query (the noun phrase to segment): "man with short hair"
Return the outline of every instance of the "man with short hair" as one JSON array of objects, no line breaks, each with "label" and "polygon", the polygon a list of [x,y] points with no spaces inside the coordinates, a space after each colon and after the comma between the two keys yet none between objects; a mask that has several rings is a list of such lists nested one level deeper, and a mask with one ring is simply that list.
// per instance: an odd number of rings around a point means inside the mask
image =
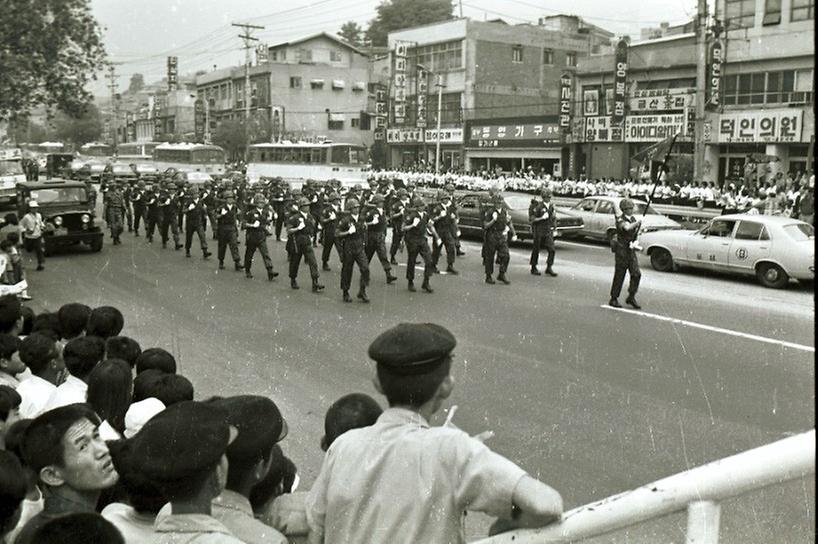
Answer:
[{"label": "man with short hair", "polygon": [[180,242],[179,235],[178,217],[180,206],[179,198],[174,184],[172,182],[160,192],[158,205],[160,210],[161,219],[160,224],[160,234],[162,241],[162,247],[166,249],[169,239],[169,230],[173,238],[175,251],[183,247]]},{"label": "man with short hair", "polygon": [[66,514],[81,512],[93,513],[102,490],[112,487],[118,478],[107,447],[99,434],[100,419],[87,404],[71,404],[43,413],[32,422],[23,435],[21,448],[25,463],[37,474],[45,499],[43,511],[29,520],[17,537],[15,544],[36,544],[34,537],[37,530],[51,520]]},{"label": "man with short hair", "polygon": [[14,295],[6,295],[0,296],[0,333],[5,333],[15,335],[19,334],[22,329],[22,306],[20,300]]},{"label": "man with short hair", "polygon": [[45,257],[44,250],[43,231],[46,227],[42,217],[39,211],[39,203],[35,200],[28,201],[28,211],[20,221],[20,226],[23,230],[24,247],[29,252],[35,251],[38,264],[36,270],[40,271],[44,270],[44,263]]},{"label": "man with short hair", "polygon": [[353,544],[374,542],[444,544],[464,542],[463,513],[467,510],[480,511],[503,520],[504,528],[539,527],[559,520],[562,513],[562,499],[557,491],[532,477],[511,461],[491,451],[478,439],[450,426],[430,426],[429,421],[453,391],[454,383],[450,373],[456,341],[449,331],[437,324],[403,324],[384,331],[369,347],[369,357],[376,362],[375,387],[388,398],[389,407],[372,426],[351,430],[338,437],[330,447],[306,503],[311,543],[321,543],[327,541]]},{"label": "man with short hair", "polygon": [[322,252],[321,256],[322,262],[322,270],[327,271],[331,271],[329,264],[332,247],[335,246],[339,256],[339,260],[343,258],[340,253],[340,248],[336,242],[335,234],[338,218],[341,213],[340,206],[341,199],[339,194],[333,191],[328,195],[327,202],[323,207],[320,221],[322,228]]},{"label": "man with short hair", "polygon": [[65,365],[54,340],[42,334],[36,333],[28,336],[21,342],[19,354],[21,360],[31,372],[32,376],[20,383],[17,390],[21,397],[20,416],[25,419],[34,418],[41,414],[58,384],[62,383],[66,374]]},{"label": "man with short hair", "polygon": [[400,248],[404,235],[403,229],[404,219],[409,203],[408,193],[405,188],[400,187],[396,192],[395,197],[390,203],[389,210],[389,216],[392,227],[392,238],[390,248],[390,263],[394,266],[398,265],[396,258],[396,254]]},{"label": "man with short hair", "polygon": [[141,352],[136,361],[136,372],[139,374],[150,369],[157,369],[169,374],[175,374],[177,370],[176,361],[172,354],[162,348],[155,347],[149,348]]},{"label": "man with short hair", "polygon": [[57,314],[60,324],[60,330],[63,338],[67,341],[77,337],[82,336],[85,332],[92,310],[89,306],[79,303],[67,303],[60,307]]},{"label": "man with short hair", "polygon": [[110,337],[119,335],[124,327],[124,317],[118,308],[111,306],[101,306],[93,309],[89,315],[86,330],[86,335],[91,336],[96,336],[104,340]]},{"label": "man with short hair", "polygon": [[435,229],[439,236],[439,241],[435,243],[432,254],[433,270],[437,273],[439,271],[437,266],[444,246],[446,250],[447,267],[446,272],[457,276],[458,272],[454,267],[456,255],[455,221],[456,217],[455,213],[451,210],[452,202],[451,195],[445,192],[441,192],[438,196],[438,201],[433,207],[432,213]]},{"label": "man with short hair", "polygon": [[170,406],[184,401],[193,400],[194,390],[192,383],[186,378],[178,374],[167,374],[155,369],[151,369],[138,374],[134,380],[133,402],[135,403],[150,398],[154,398],[162,402],[163,406]]},{"label": "man with short hair", "polygon": [[65,381],[57,386],[49,398],[44,409],[46,411],[71,404],[85,402],[88,387],[87,382],[89,374],[105,356],[105,344],[101,338],[93,336],[84,336],[70,341],[65,346],[63,350],[63,359],[69,374]]},{"label": "man with short hair", "polygon": [[485,271],[485,282],[489,284],[496,284],[493,278],[495,259],[495,255],[499,263],[499,272],[497,280],[506,285],[511,284],[506,275],[510,259],[508,244],[510,234],[513,242],[516,238],[512,222],[504,205],[503,199],[496,187],[492,187],[489,192],[490,200],[484,204],[483,218],[484,240],[482,254]]},{"label": "man with short hair", "polygon": [[110,190],[106,192],[104,215],[110,229],[113,245],[117,245],[121,244],[120,237],[124,229],[122,223],[125,205],[124,198],[121,188],[120,182],[113,182]]},{"label": "man with short hair", "polygon": [[120,359],[128,363],[132,370],[135,368],[138,359],[142,352],[141,347],[134,339],[124,336],[116,336],[108,338],[105,342],[105,359]]},{"label": "man with short hair", "polygon": [[641,272],[639,267],[636,242],[641,224],[641,220],[637,220],[633,215],[635,205],[631,199],[626,198],[621,200],[619,206],[622,213],[616,216],[616,232],[612,242],[612,250],[615,255],[615,270],[610,295],[609,305],[615,308],[621,308],[618,298],[622,289],[626,272],[630,277],[628,295],[626,303],[637,310],[641,309],[635,298],[641,278]]},{"label": "man with short hair", "polygon": [[15,389],[21,384],[17,377],[26,370],[26,366],[21,360],[19,356],[19,350],[21,341],[17,336],[4,333],[0,333],[0,385],[6,385]]}]

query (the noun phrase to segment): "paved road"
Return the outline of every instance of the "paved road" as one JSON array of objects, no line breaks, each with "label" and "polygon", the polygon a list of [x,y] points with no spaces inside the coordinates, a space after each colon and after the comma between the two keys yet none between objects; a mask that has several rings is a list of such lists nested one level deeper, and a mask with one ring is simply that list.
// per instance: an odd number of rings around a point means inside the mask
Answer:
[{"label": "paved road", "polygon": [[[512,248],[511,286],[483,284],[477,245],[466,242],[467,255],[457,263],[462,275],[434,277],[435,295],[406,292],[403,266],[398,284],[387,287],[381,267],[374,261],[370,305],[340,302],[338,263],[321,278],[328,287],[325,295],[291,290],[284,274],[271,284],[262,278],[262,264],[256,261],[256,279],[247,281],[240,272],[218,271],[213,257],[208,262],[125,235],[123,246],[106,246],[100,254],[62,254],[49,257],[45,272],[29,274],[35,309],[55,309],[69,301],[116,305],[126,314],[126,332],[140,340],[143,347],[163,346],[175,353],[182,372],[193,380],[199,397],[248,393],[269,394],[280,405],[292,428],[285,447],[301,469],[305,488],[310,485],[322,460],[319,446],[324,411],[337,397],[355,390],[376,395],[370,382],[373,370],[365,349],[376,334],[400,321],[434,321],[449,327],[458,338],[454,371],[456,389],[451,402],[460,406],[454,422],[469,432],[496,431],[490,445],[561,491],[570,508],[814,427],[814,306],[812,290],[797,286],[777,292],[760,287],[753,281],[700,273],[662,274],[643,267],[642,314],[605,308],[613,258],[606,246],[558,243],[558,278],[529,276],[526,248]],[[726,503],[722,515],[722,543],[812,542],[815,516],[815,484],[809,478]],[[672,516],[616,536],[616,542],[683,542],[684,516]],[[285,271],[284,243],[270,243],[277,271]],[[469,531],[477,535],[486,525],[475,517]],[[308,285],[308,274],[302,269],[301,282]]]}]

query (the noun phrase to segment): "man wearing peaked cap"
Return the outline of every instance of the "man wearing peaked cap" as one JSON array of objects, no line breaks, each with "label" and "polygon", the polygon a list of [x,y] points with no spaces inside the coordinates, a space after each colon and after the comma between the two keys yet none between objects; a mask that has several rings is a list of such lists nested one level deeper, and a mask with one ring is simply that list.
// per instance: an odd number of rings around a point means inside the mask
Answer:
[{"label": "man wearing peaked cap", "polygon": [[[562,510],[562,499],[557,491],[532,477],[514,463],[487,448],[481,441],[450,425],[431,426],[429,422],[454,389],[450,372],[456,340],[446,328],[432,323],[402,323],[382,333],[369,346],[369,355],[376,363],[375,387],[387,397],[389,406],[372,426],[348,431],[337,438],[329,448],[318,477],[309,493],[306,503],[311,542],[333,541],[354,544],[370,543],[377,528],[377,542],[404,543],[465,543],[462,523],[464,510],[480,511],[502,519],[502,528],[537,527],[559,520]],[[387,501],[371,501],[372,490],[423,490],[422,501],[416,493],[392,493]],[[435,523],[428,523],[429,511],[435,512]],[[376,528],[360,520],[376,520]]]},{"label": "man wearing peaked cap", "polygon": [[320,218],[320,222],[322,229],[322,252],[321,256],[322,262],[322,269],[325,271],[330,271],[329,262],[332,248],[334,245],[339,256],[339,260],[343,259],[340,251],[340,247],[336,242],[335,235],[338,218],[342,212],[340,206],[341,200],[340,195],[334,191],[328,195],[327,200],[322,210]]},{"label": "man wearing peaked cap", "polygon": [[390,202],[389,211],[389,215],[392,226],[392,241],[390,247],[390,264],[394,265],[398,265],[395,255],[400,247],[404,237],[403,229],[402,229],[409,202],[409,198],[408,193],[404,187],[397,189],[394,201]]},{"label": "man wearing peaked cap", "polygon": [[218,246],[217,254],[220,269],[224,269],[224,259],[228,246],[237,272],[243,270],[238,248],[238,210],[235,199],[235,192],[226,189],[222,194],[223,203],[215,210],[216,222],[215,229],[217,234]]},{"label": "man wearing peaked cap", "polygon": [[336,230],[336,239],[340,241],[342,260],[341,280],[340,285],[344,302],[352,302],[349,292],[351,285],[354,266],[357,265],[360,273],[359,290],[357,298],[366,304],[370,301],[365,290],[369,284],[370,274],[365,248],[365,239],[367,227],[364,215],[361,211],[360,200],[350,196],[345,203],[345,212],[339,219]]},{"label": "man wearing peaked cap", "polygon": [[386,283],[390,284],[397,280],[396,276],[392,275],[390,262],[387,256],[386,248],[385,244],[387,224],[386,215],[384,208],[385,198],[382,194],[374,194],[372,198],[372,206],[368,208],[365,214],[365,220],[367,228],[365,248],[367,263],[370,263],[373,256],[377,253],[379,260],[386,275]]},{"label": "man wearing peaked cap", "polygon": [[317,293],[325,288],[319,282],[319,272],[312,245],[312,239],[317,227],[314,216],[310,212],[311,201],[307,198],[303,197],[292,204],[292,209],[287,218],[287,231],[288,235],[287,246],[289,257],[289,274],[292,289],[299,289],[297,278],[302,256],[310,270],[312,281],[312,292]]},{"label": "man wearing peaked cap", "polygon": [[429,215],[425,210],[425,205],[421,197],[416,197],[411,200],[411,204],[405,213],[402,228],[405,239],[407,251],[407,270],[406,275],[408,282],[408,289],[411,293],[416,291],[414,284],[415,264],[418,256],[422,257],[424,264],[424,279],[421,288],[428,293],[434,293],[429,282],[433,271],[432,256],[427,239],[430,232],[435,236],[434,226],[430,221]]},{"label": "man wearing peaked cap", "polygon": [[212,400],[212,404],[226,411],[229,423],[238,429],[238,436],[227,448],[226,454],[229,462],[226,488],[212,503],[212,516],[222,523],[239,539],[249,544],[271,543],[276,544],[287,544],[285,536],[269,526],[255,519],[249,497],[254,486],[265,478],[273,460],[273,449],[287,434],[287,424],[275,403],[267,397],[252,395],[242,395]]},{"label": "man wearing peaked cap", "polygon": [[278,274],[273,269],[273,264],[270,257],[266,241],[267,233],[267,227],[274,222],[274,217],[270,214],[265,212],[265,200],[264,196],[260,194],[256,194],[252,200],[252,205],[246,214],[245,220],[246,238],[245,254],[244,258],[245,274],[248,279],[253,277],[251,270],[254,255],[257,249],[261,256],[267,272],[268,281],[273,281]]},{"label": "man wearing peaked cap", "polygon": [[185,535],[185,542],[220,542],[233,544],[241,542],[220,522],[211,516],[211,503],[223,490],[223,479],[227,469],[226,449],[237,436],[237,429],[229,424],[228,411],[211,403],[184,401],[169,407],[152,418],[132,440],[132,464],[135,470],[156,482],[171,503],[171,515],[157,519],[154,526],[157,536],[155,542],[162,544],[179,542],[180,535]]}]

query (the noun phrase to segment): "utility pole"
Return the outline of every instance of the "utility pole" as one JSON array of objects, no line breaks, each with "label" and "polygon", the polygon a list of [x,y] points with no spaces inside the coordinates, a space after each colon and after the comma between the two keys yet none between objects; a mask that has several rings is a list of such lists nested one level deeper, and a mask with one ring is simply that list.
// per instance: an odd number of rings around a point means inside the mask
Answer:
[{"label": "utility pole", "polygon": [[245,87],[244,91],[245,103],[245,128],[249,120],[250,112],[250,50],[253,42],[259,40],[250,34],[251,30],[262,30],[266,27],[244,23],[232,23],[232,26],[241,28],[244,33],[237,35],[244,41],[245,57]]},{"label": "utility pole", "polygon": [[442,74],[437,74],[437,79],[436,86],[438,90],[437,117],[436,144],[435,167],[435,173],[438,174],[440,170],[440,142],[442,103],[442,91],[444,87],[442,80]]},{"label": "utility pole", "polygon": [[116,154],[117,148],[117,126],[118,106],[118,102],[116,98],[117,80],[119,77],[115,72],[115,67],[114,63],[110,63],[108,69],[108,73],[106,77],[109,81],[108,86],[111,93],[111,119],[110,124],[113,137],[112,145],[114,153]]},{"label": "utility pole", "polygon": [[697,54],[695,120],[694,143],[694,181],[702,181],[704,172],[704,155],[705,147],[704,136],[705,106],[707,82],[707,0],[697,0],[696,37]]}]

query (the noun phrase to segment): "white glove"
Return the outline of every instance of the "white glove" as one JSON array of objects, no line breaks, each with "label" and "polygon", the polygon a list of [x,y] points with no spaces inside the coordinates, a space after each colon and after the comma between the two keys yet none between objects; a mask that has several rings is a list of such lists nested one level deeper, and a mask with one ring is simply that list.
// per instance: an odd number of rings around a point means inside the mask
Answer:
[{"label": "white glove", "polygon": [[512,242],[516,242],[518,239],[517,235],[515,234],[516,235],[512,235],[511,240]]},{"label": "white glove", "polygon": [[461,237],[461,231],[459,229],[456,231],[456,235],[458,238]]},{"label": "white glove", "polygon": [[499,216],[498,213],[499,212],[494,211],[496,212],[493,212],[492,216],[494,220],[497,220]]},{"label": "white glove", "polygon": [[356,232],[356,228],[354,224],[350,224],[348,233],[351,234],[355,233]]},{"label": "white glove", "polygon": [[335,212],[330,212],[329,219],[329,220],[333,220],[337,217],[336,216]]},{"label": "white glove", "polygon": [[195,208],[195,204],[190,204],[188,208],[188,210],[194,210]]},{"label": "white glove", "polygon": [[379,215],[377,214],[375,214],[372,219],[372,223],[374,224],[378,224],[379,222]]}]

